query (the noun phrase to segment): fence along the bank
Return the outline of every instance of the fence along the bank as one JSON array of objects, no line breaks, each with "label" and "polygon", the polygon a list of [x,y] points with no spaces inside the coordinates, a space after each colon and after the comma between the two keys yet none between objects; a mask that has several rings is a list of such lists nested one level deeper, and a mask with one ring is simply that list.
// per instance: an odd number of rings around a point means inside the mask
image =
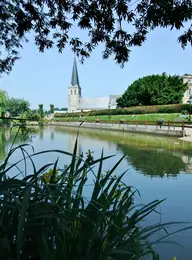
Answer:
[{"label": "fence along the bank", "polygon": [[183,131],[185,127],[190,128],[192,128],[192,126],[188,125],[183,121],[166,121],[164,122],[160,120],[155,121],[149,120],[111,120],[103,120],[99,119],[93,120],[88,120],[81,118],[83,119],[76,120],[78,119],[73,120],[73,119],[62,121],[65,122],[71,123],[78,122],[92,123],[101,124],[112,124],[110,125],[117,124],[122,124],[134,126],[143,126],[145,125],[147,127],[151,125],[152,126],[156,126],[157,128],[166,127],[169,129],[172,127],[181,127]]}]

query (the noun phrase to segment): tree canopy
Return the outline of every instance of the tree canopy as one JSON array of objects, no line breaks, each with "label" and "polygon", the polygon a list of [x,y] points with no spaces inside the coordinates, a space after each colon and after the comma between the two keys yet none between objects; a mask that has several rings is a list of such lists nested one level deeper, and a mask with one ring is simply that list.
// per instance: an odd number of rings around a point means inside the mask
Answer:
[{"label": "tree canopy", "polygon": [[29,109],[30,105],[30,103],[28,101],[21,98],[10,98],[9,100],[8,98],[7,107],[7,111],[9,111],[10,115],[13,117],[19,116],[20,115]]},{"label": "tree canopy", "polygon": [[6,91],[2,90],[0,90],[0,110],[1,112],[5,112],[7,106],[8,100],[8,96]]},{"label": "tree canopy", "polygon": [[50,113],[54,113],[54,105],[52,104],[50,104]]},{"label": "tree canopy", "polygon": [[[112,55],[116,62],[123,65],[129,58],[130,50],[132,46],[141,46],[150,31],[158,27],[166,27],[178,29],[186,27],[178,39],[183,49],[188,43],[192,44],[192,26],[186,26],[187,22],[191,22],[192,16],[192,0],[93,0],[38,0],[34,1],[28,0],[2,0],[0,4],[0,73],[10,71],[14,63],[19,57],[19,50],[26,39],[27,33],[32,32],[34,36],[35,43],[41,52],[56,45],[61,53],[68,43],[74,52],[80,57],[83,62],[84,57],[89,57],[92,51],[100,44],[104,44],[103,58],[106,59]],[[72,35],[72,29],[77,26],[79,29],[86,30],[87,34],[87,40],[81,39]]]},{"label": "tree canopy", "polygon": [[117,101],[118,107],[125,107],[143,105],[160,105],[173,104],[177,104],[181,103],[184,93],[187,89],[187,84],[184,84],[182,77],[176,75],[172,76],[168,76],[164,73],[161,75],[153,75],[144,77],[137,80],[132,83],[121,97]]}]

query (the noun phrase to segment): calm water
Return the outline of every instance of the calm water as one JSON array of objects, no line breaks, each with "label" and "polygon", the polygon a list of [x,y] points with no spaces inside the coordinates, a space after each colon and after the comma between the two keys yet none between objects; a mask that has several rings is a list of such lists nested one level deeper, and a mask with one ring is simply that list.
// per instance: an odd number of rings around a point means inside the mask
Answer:
[{"label": "calm water", "polygon": [[[103,147],[105,156],[115,154],[115,157],[105,162],[104,168],[106,170],[113,166],[115,162],[126,153],[126,157],[118,170],[117,174],[128,170],[125,176],[124,181],[128,184],[137,188],[140,192],[142,200],[138,197],[138,202],[147,203],[155,199],[166,199],[159,208],[160,214],[153,214],[142,224],[146,225],[159,222],[180,221],[192,221],[192,143],[188,143],[172,138],[166,138],[137,134],[123,133],[103,131],[94,131],[81,129],[78,146],[78,151],[86,153],[89,149],[93,151],[94,158],[99,158]],[[59,127],[49,127],[36,133],[32,142],[36,152],[48,149],[60,149],[72,152],[76,136],[76,130]],[[177,256],[177,260],[181,259],[186,260],[192,259],[192,229],[173,236],[168,239],[181,244],[185,248],[172,244],[163,244],[156,249],[160,252],[161,259],[166,260],[171,260],[173,256]],[[8,129],[0,129],[0,142],[1,146],[0,153],[0,161],[4,158],[7,153],[13,138]],[[50,154],[36,158],[36,163],[38,167],[53,161],[59,156],[54,154]],[[21,158],[21,154],[19,151],[11,158],[12,162]],[[66,156],[65,158],[61,158],[60,163],[63,165],[69,163],[70,158]],[[181,228],[182,224],[176,227]]]}]

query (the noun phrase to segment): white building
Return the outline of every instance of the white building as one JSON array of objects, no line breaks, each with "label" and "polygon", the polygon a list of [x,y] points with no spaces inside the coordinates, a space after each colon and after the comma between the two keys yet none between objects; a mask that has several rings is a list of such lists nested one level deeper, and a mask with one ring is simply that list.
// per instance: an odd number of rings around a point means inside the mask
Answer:
[{"label": "white building", "polygon": [[183,83],[187,83],[188,84],[188,88],[186,92],[184,94],[182,102],[184,104],[190,103],[192,101],[190,101],[192,98],[192,75],[185,74],[183,77]]},{"label": "white building", "polygon": [[82,90],[79,83],[78,71],[77,68],[76,59],[74,58],[73,68],[71,81],[71,85],[68,89],[68,112],[77,112],[95,110],[108,109],[108,108],[112,109],[116,108],[117,104],[116,102],[117,98],[121,96],[122,95],[109,95],[109,97],[88,98],[86,98],[82,97]]}]

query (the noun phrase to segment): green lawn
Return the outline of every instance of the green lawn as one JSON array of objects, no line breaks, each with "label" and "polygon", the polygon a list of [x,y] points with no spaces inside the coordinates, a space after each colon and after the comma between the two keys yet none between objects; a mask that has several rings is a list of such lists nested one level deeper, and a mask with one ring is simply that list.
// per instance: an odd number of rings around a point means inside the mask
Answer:
[{"label": "green lawn", "polygon": [[61,118],[56,117],[55,116],[54,121],[79,121],[83,119],[86,119],[86,121],[95,121],[96,119],[103,120],[119,120],[138,121],[156,121],[160,119],[162,119],[165,121],[180,121],[185,120],[186,122],[188,118],[184,118],[178,113],[174,113],[170,114],[149,114],[131,115],[112,115],[109,117],[108,115],[102,116],[96,116],[78,117],[70,117],[64,118],[66,117],[59,117]]}]

